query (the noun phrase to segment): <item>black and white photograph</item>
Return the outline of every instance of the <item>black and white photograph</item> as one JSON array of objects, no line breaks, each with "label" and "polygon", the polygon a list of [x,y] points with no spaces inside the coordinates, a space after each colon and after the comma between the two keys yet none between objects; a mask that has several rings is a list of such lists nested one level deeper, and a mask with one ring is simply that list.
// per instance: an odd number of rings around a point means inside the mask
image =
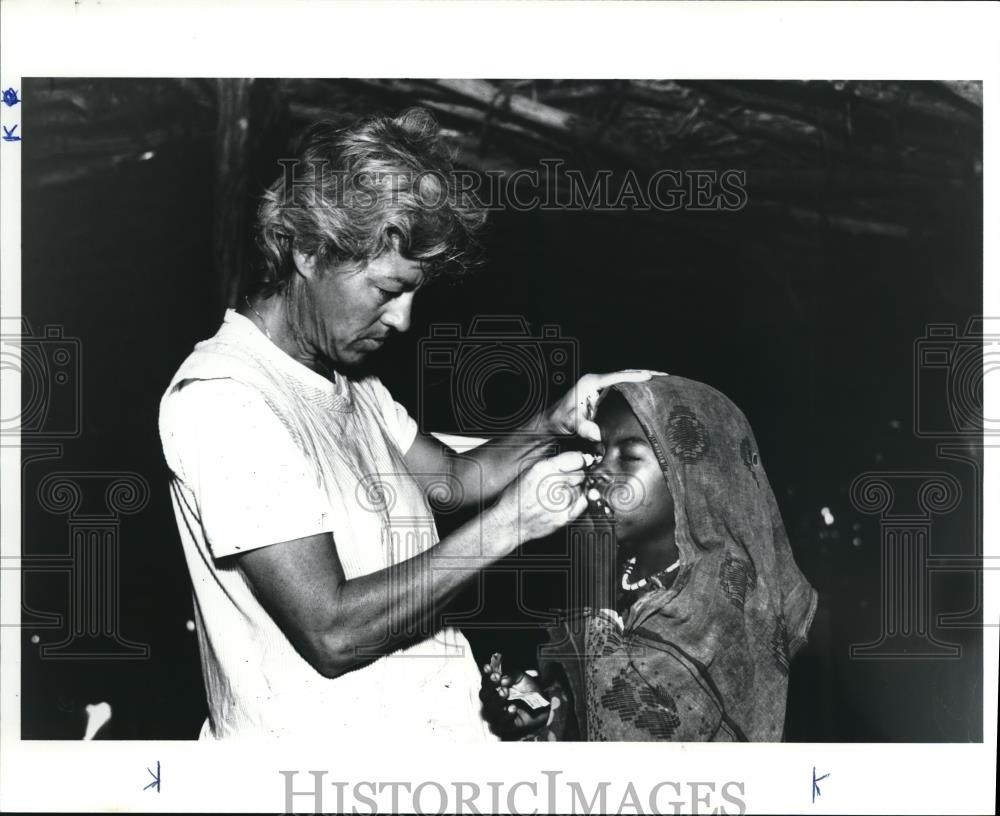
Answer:
[{"label": "black and white photograph", "polygon": [[[511,42],[507,74],[389,70],[380,75],[187,71],[180,46],[171,71],[4,73],[3,517],[4,765],[19,751],[113,751],[129,758],[128,793],[103,792],[107,809],[163,809],[173,759],[192,751],[249,751],[268,768],[263,812],[562,812],[733,813],[865,807],[830,758],[851,752],[961,751],[995,781],[996,722],[996,611],[986,517],[996,425],[985,396],[1000,353],[1000,311],[984,299],[989,192],[984,132],[992,77],[885,70],[881,76],[652,73],[599,69],[523,77]],[[399,749],[415,756],[509,757],[537,770],[530,777],[437,775],[347,777],[340,764]],[[795,757],[795,794],[765,800],[739,767],[740,758]],[[716,749],[725,765],[684,778],[673,772],[677,743],[756,743]],[[620,768],[588,779],[557,758],[592,749]],[[312,765],[283,760],[279,746],[325,746]],[[560,35],[525,26],[535,48]]]}]

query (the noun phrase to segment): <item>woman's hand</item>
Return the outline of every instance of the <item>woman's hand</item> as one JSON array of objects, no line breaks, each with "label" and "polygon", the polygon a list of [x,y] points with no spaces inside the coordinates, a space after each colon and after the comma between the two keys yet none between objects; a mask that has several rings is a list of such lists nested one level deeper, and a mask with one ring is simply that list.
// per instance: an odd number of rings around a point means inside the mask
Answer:
[{"label": "woman's hand", "polygon": [[522,473],[520,477],[507,487],[490,512],[505,527],[514,531],[513,540],[515,547],[529,541],[545,538],[580,516],[587,507],[587,499],[583,492],[584,468],[593,463],[594,456],[577,451],[568,451],[553,457],[538,461]]},{"label": "woman's hand", "polygon": [[629,369],[605,374],[586,374],[557,402],[546,411],[545,420],[552,435],[577,435],[588,441],[601,442],[600,430],[594,419],[600,392],[604,389],[615,384],[625,382],[643,382],[656,375],[667,376],[664,372],[634,369]]}]

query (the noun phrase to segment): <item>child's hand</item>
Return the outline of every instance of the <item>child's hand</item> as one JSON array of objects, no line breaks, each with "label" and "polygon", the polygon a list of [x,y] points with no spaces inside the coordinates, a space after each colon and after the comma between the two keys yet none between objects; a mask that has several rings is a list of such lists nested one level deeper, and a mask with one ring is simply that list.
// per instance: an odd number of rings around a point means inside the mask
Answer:
[{"label": "child's hand", "polygon": [[484,715],[487,720],[500,735],[515,738],[521,738],[548,724],[551,705],[542,693],[542,684],[538,681],[536,672],[518,672],[512,675],[502,673],[501,654],[494,654],[490,662],[483,666],[484,681],[480,696],[484,706]]}]

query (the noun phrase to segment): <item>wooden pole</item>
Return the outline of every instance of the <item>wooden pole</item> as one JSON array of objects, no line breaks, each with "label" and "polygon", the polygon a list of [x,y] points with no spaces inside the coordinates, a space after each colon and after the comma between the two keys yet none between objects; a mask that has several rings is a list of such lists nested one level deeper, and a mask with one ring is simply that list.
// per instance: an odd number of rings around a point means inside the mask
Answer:
[{"label": "wooden pole", "polygon": [[216,137],[216,164],[213,245],[214,262],[222,300],[227,307],[235,307],[247,258],[246,245],[247,236],[246,209],[247,179],[249,161],[250,92],[253,79],[218,79],[217,83],[218,115]]}]

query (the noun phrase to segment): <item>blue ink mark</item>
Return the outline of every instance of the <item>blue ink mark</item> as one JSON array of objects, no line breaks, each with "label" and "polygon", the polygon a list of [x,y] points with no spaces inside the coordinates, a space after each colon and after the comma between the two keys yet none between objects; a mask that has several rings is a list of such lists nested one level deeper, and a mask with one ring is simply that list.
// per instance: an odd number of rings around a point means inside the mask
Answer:
[{"label": "blue ink mark", "polygon": [[11,107],[17,104],[21,101],[18,97],[18,92],[11,87],[3,91],[2,96],[2,101],[4,105]]},{"label": "blue ink mark", "polygon": [[814,765],[813,770],[812,795],[812,802],[815,803],[816,797],[822,794],[821,793],[818,782],[829,777],[829,772],[819,777],[816,776],[816,769]]},{"label": "blue ink mark", "polygon": [[147,790],[150,788],[155,786],[156,792],[160,793],[160,763],[158,760],[156,764],[157,770],[155,775],[152,770],[147,767],[147,772],[153,777],[153,781],[146,785],[143,790]]},{"label": "blue ink mark", "polygon": [[2,137],[3,141],[12,142],[17,142],[22,141],[21,137],[13,133],[17,129],[18,125],[16,124],[9,128],[5,126],[2,126],[3,130],[3,135]]}]

